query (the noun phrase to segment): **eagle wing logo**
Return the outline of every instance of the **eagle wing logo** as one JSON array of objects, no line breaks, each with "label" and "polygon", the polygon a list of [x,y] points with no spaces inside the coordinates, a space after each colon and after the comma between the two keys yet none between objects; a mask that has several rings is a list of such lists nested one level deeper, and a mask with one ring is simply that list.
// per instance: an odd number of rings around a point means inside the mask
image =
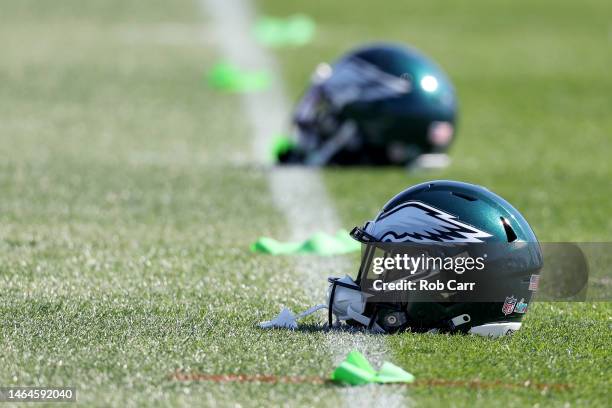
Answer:
[{"label": "eagle wing logo", "polygon": [[464,243],[475,243],[484,242],[480,239],[491,237],[492,235],[460,221],[453,215],[417,201],[409,201],[379,215],[376,220],[368,225],[368,232],[383,242],[413,242],[426,243],[441,242]]}]

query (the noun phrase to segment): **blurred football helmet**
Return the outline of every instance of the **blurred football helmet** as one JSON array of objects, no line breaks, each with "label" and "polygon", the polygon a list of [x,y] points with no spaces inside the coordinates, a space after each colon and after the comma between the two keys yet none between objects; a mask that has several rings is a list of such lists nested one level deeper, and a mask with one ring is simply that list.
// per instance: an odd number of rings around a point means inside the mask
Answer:
[{"label": "blurred football helmet", "polygon": [[[328,302],[329,324],[333,324],[333,316],[352,325],[363,326],[378,332],[414,331],[467,332],[492,336],[502,335],[518,330],[531,298],[543,264],[540,246],[534,233],[522,215],[505,200],[483,187],[455,181],[431,181],[411,187],[393,197],[376,217],[362,228],[355,227],[350,235],[364,244],[358,277],[329,278]],[[477,293],[462,296],[457,293],[444,293],[444,299],[438,292],[425,302],[412,297],[412,293],[401,300],[372,301],[372,297],[364,289],[364,284],[369,277],[374,250],[388,243],[425,246],[430,250],[452,257],[480,251],[494,267],[483,271],[486,284],[478,299]]]},{"label": "blurred football helmet", "polygon": [[293,118],[298,139],[291,145],[285,143],[275,152],[279,162],[313,165],[407,165],[423,154],[445,152],[451,143],[455,134],[457,103],[454,89],[449,79],[437,65],[414,49],[392,44],[377,44],[351,51],[332,65],[320,64],[315,70],[310,86],[296,107]]}]

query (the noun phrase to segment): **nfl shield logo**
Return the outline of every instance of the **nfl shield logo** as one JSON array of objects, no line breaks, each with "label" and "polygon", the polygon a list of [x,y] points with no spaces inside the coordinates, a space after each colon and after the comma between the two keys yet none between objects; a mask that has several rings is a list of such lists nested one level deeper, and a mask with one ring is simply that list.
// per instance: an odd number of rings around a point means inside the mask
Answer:
[{"label": "nfl shield logo", "polygon": [[510,297],[506,297],[505,301],[502,308],[502,311],[504,315],[508,315],[512,313],[518,300],[513,296]]}]

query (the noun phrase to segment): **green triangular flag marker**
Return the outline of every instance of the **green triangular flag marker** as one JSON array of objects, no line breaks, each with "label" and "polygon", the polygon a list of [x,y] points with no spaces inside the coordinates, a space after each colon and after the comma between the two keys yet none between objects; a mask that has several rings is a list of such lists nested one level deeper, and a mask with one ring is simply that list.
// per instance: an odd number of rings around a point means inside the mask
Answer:
[{"label": "green triangular flag marker", "polygon": [[412,374],[397,366],[392,363],[385,361],[376,376],[375,382],[380,383],[409,383],[413,382],[415,378]]},{"label": "green triangular flag marker", "polygon": [[360,352],[356,350],[352,350],[347,356],[344,362],[346,362],[354,366],[358,367],[358,368],[367,372],[375,376],[376,372],[364,355]]},{"label": "green triangular flag marker", "polygon": [[346,358],[331,374],[331,380],[337,382],[353,385],[360,385],[373,382],[376,375],[376,372],[363,355],[363,354],[355,350],[350,352]]},{"label": "green triangular flag marker", "polygon": [[264,90],[268,88],[271,81],[270,76],[267,72],[259,71],[247,72],[242,70],[236,66],[228,63],[218,63],[207,73],[207,83],[213,88],[229,92],[251,92]]},{"label": "green triangular flag marker", "polygon": [[262,44],[271,47],[296,46],[302,46],[312,41],[316,29],[316,25],[310,17],[301,14],[297,14],[286,18],[263,17],[258,20],[254,28],[254,34],[257,40]]},{"label": "green triangular flag marker", "polygon": [[291,242],[287,243],[281,242],[271,238],[265,237],[260,237],[256,242],[251,245],[251,251],[260,253],[264,253],[274,255],[280,255],[298,253],[302,244],[300,243],[295,243]]},{"label": "green triangular flag marker", "polygon": [[346,358],[331,374],[331,380],[340,383],[352,385],[361,385],[371,383],[377,383],[381,384],[392,383],[410,383],[414,381],[414,376],[401,368],[389,362],[384,362],[380,370],[376,372],[364,356],[359,352],[355,350],[349,353]]},{"label": "green triangular flag marker", "polygon": [[359,251],[361,247],[359,242],[352,239],[347,230],[339,230],[336,235],[332,235],[321,232],[315,234],[308,239],[302,242],[283,242],[267,237],[262,237],[252,244],[250,248],[252,252],[264,253],[274,255],[301,254],[311,254],[327,256],[343,254]]}]

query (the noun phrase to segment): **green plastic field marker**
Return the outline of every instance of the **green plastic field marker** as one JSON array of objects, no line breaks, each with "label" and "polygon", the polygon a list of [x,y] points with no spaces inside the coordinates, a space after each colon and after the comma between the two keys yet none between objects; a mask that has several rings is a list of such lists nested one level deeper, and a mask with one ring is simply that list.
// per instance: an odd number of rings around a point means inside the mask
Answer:
[{"label": "green plastic field marker", "polygon": [[290,137],[281,134],[274,137],[273,139],[271,151],[271,159],[273,163],[277,162],[280,156],[286,153],[295,147],[295,143]]},{"label": "green plastic field marker", "polygon": [[239,93],[261,91],[266,89],[270,86],[271,78],[268,73],[261,71],[246,72],[234,65],[227,63],[218,63],[208,72],[207,81],[210,87],[227,92],[234,92]]},{"label": "green plastic field marker", "polygon": [[326,256],[336,255],[359,251],[361,247],[359,242],[352,239],[347,230],[339,230],[335,235],[319,232],[302,242],[283,242],[267,237],[262,237],[252,244],[250,248],[253,252],[275,255],[302,254],[312,254]]},{"label": "green plastic field marker", "polygon": [[316,29],[316,25],[310,17],[301,14],[297,14],[286,18],[279,18],[266,16],[259,19],[254,28],[254,34],[256,38],[261,44],[271,47],[296,46],[302,46],[312,41]]},{"label": "green plastic field marker", "polygon": [[378,372],[375,381],[378,383],[409,383],[413,382],[415,378],[412,374],[397,366],[392,363],[385,361]]},{"label": "green plastic field marker", "polygon": [[376,372],[362,353],[355,350],[349,353],[346,358],[331,374],[331,380],[337,382],[352,385],[361,385],[374,382]]},{"label": "green plastic field marker", "polygon": [[414,381],[414,376],[403,369],[389,362],[385,361],[378,372],[372,367],[363,354],[358,351],[354,350],[348,354],[346,358],[332,373],[330,377],[332,381],[344,384],[353,385],[362,385],[372,383],[386,384],[389,383],[410,383]]}]

